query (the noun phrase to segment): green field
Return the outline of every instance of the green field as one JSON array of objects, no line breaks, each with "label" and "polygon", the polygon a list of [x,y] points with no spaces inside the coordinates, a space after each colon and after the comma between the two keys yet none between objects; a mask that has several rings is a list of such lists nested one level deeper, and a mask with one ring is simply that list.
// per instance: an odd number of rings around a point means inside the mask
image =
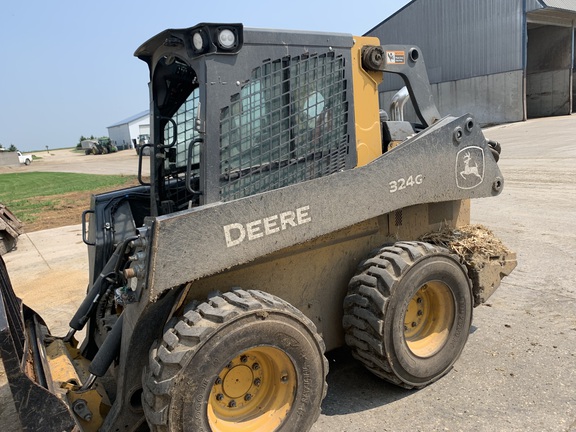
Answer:
[{"label": "green field", "polygon": [[[24,222],[34,221],[40,213],[54,209],[62,205],[71,194],[78,192],[86,192],[89,196],[90,192],[116,189],[129,186],[135,183],[136,176],[98,175],[67,173],[28,172],[30,173],[16,173],[0,174],[0,202],[4,204],[19,218]],[[86,201],[82,205],[88,206],[90,202]]]}]

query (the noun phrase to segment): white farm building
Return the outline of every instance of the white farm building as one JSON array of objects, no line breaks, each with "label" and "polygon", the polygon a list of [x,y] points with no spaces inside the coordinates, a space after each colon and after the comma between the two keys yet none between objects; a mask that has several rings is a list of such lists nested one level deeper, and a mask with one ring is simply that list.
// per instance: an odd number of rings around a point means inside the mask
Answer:
[{"label": "white farm building", "polygon": [[147,110],[107,127],[108,131],[108,135],[112,143],[120,150],[131,148],[134,148],[136,143],[138,143],[140,136],[149,136],[150,132],[150,125],[149,110]]}]

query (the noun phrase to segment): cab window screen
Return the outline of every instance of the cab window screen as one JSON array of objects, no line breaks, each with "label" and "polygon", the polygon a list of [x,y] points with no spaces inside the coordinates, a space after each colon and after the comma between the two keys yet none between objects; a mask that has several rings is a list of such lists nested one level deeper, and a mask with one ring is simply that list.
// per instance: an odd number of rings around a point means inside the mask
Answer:
[{"label": "cab window screen", "polygon": [[238,198],[327,175],[344,169],[348,148],[348,105],[346,99],[346,84],[343,58],[330,52],[268,61],[253,71],[250,80],[231,98],[230,105],[221,110],[220,129],[220,198],[224,201]]},{"label": "cab window screen", "polygon": [[[185,166],[188,152],[188,147],[193,139],[197,138],[199,134],[195,128],[199,104],[199,89],[195,88],[185,101],[179,108],[172,118],[177,123],[177,137],[175,146],[176,152],[176,156],[175,160],[166,160],[166,169],[175,168],[180,168]],[[164,128],[164,143],[171,143],[173,139],[173,135],[174,131],[171,123],[169,121]],[[200,147],[196,145],[193,151],[192,165],[199,163],[199,155]]]}]

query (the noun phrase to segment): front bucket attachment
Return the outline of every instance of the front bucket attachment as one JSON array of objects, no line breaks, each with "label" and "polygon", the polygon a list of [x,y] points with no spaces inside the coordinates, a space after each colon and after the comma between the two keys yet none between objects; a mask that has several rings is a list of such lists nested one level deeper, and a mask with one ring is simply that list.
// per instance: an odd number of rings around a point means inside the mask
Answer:
[{"label": "front bucket attachment", "polygon": [[4,261],[0,255],[0,352],[21,425],[23,431],[79,431],[69,407],[57,396],[51,392],[51,380],[45,373],[45,364],[46,360],[42,342],[46,328],[41,318],[33,311],[22,304],[21,300],[17,298],[12,288]]},{"label": "front bucket attachment", "polygon": [[23,233],[23,227],[22,223],[4,204],[0,203],[0,255],[7,253],[14,249],[18,240],[19,235]]}]

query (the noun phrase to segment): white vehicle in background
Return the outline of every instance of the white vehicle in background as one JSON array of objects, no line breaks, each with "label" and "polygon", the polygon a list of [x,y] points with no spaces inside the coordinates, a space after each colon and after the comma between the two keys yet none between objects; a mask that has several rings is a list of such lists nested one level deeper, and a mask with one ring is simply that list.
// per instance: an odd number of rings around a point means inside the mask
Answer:
[{"label": "white vehicle in background", "polygon": [[32,164],[33,157],[32,159],[32,155],[25,155],[18,151],[17,154],[18,154],[19,162],[26,165],[30,165],[31,162]]}]

